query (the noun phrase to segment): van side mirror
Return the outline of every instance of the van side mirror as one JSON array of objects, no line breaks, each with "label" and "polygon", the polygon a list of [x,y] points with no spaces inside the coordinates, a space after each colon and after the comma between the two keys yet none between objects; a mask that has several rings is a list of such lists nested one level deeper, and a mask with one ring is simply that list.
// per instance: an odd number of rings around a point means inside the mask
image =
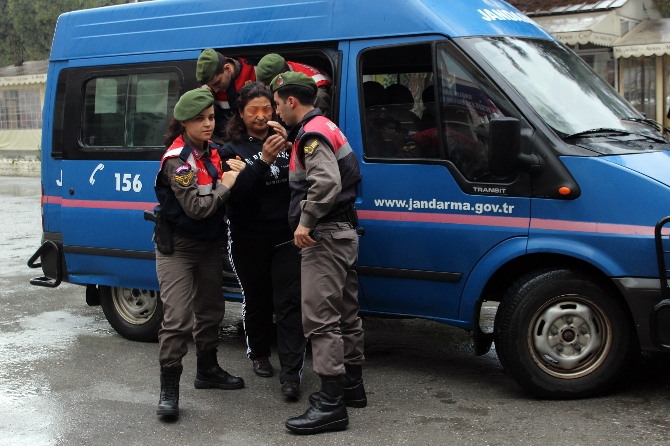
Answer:
[{"label": "van side mirror", "polygon": [[490,160],[489,167],[492,174],[498,177],[505,177],[513,174],[517,167],[517,157],[520,153],[520,122],[517,118],[504,117],[492,119],[489,124],[489,148]]},{"label": "van side mirror", "polygon": [[522,154],[520,148],[520,141],[521,135],[520,122],[517,118],[504,117],[491,120],[489,126],[489,146],[490,160],[489,167],[492,174],[498,177],[506,177],[514,174],[516,170],[521,170],[525,172],[530,172],[532,167],[540,165],[539,156],[532,154]]}]

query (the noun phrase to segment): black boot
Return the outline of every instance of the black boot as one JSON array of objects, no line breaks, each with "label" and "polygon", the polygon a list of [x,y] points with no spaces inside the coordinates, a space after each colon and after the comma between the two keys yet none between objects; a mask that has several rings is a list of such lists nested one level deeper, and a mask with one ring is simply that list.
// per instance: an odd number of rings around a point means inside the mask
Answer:
[{"label": "black boot", "polygon": [[367,398],[363,383],[362,374],[362,365],[353,365],[345,364],[345,370],[346,372],[342,379],[343,387],[344,399],[346,407],[362,408],[367,406]]},{"label": "black boot", "polygon": [[159,417],[170,418],[175,418],[179,416],[179,409],[178,405],[179,397],[179,383],[182,370],[182,365],[167,368],[161,367],[160,379],[161,383],[161,391],[157,410],[157,414]]},{"label": "black boot", "polygon": [[[363,383],[362,374],[362,366],[345,364],[346,373],[342,379],[344,402],[347,407],[362,408],[367,406],[367,399]],[[319,392],[315,392],[310,395],[309,399],[310,403],[319,398]]]},{"label": "black boot", "polygon": [[313,434],[325,431],[345,429],[348,425],[348,416],[345,404],[343,398],[342,381],[341,376],[321,376],[321,391],[313,395],[310,399],[311,407],[301,416],[289,419],[285,424],[286,428],[297,434]]},{"label": "black boot", "polygon": [[231,375],[220,367],[217,360],[217,349],[209,350],[197,350],[197,373],[194,385],[196,389],[202,389],[215,388],[229,390],[236,389],[240,389],[244,387],[244,380],[240,377],[236,377]]}]

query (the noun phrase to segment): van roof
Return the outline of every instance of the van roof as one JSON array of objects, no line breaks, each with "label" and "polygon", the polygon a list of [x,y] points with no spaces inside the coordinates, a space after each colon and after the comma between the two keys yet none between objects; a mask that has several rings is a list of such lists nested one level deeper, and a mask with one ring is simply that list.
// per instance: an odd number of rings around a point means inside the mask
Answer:
[{"label": "van roof", "polygon": [[332,41],[427,34],[439,34],[455,38],[476,35],[508,35],[553,38],[506,2],[495,0],[334,0],[202,0],[156,0],[148,2],[135,3],[70,12],[60,16],[56,27],[50,61],[149,53],[200,50],[208,47],[229,48],[262,45]]}]

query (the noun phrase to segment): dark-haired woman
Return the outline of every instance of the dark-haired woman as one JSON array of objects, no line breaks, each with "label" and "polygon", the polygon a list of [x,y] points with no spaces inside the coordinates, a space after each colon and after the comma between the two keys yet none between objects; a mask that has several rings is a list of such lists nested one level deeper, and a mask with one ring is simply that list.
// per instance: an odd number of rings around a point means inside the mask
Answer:
[{"label": "dark-haired woman", "polygon": [[229,252],[244,295],[243,317],[247,341],[247,355],[253,362],[254,373],[263,377],[273,377],[274,371],[269,360],[273,335],[273,309],[276,316],[278,356],[281,367],[279,375],[282,394],[290,399],[298,399],[303,366],[306,340],[302,328],[300,297],[300,252],[291,242],[293,235],[288,224],[288,211],[290,196],[288,177],[288,154],[282,151],[286,145],[286,130],[273,120],[274,114],[273,99],[269,89],[259,82],[252,82],[239,89],[236,104],[237,111],[228,124],[227,138],[230,142],[221,149],[221,157],[229,164],[238,158],[248,164],[240,172],[230,199],[226,204],[229,223]]},{"label": "dark-haired woman", "polygon": [[222,293],[222,264],[218,241],[226,231],[224,223],[225,205],[239,172],[223,172],[218,152],[210,147],[210,140],[214,126],[213,96],[205,88],[187,91],[179,100],[174,109],[174,116],[169,125],[165,142],[168,149],[163,156],[155,187],[156,194],[161,207],[160,214],[172,229],[172,234],[162,235],[156,244],[156,266],[164,315],[159,337],[159,360],[161,368],[161,390],[157,413],[161,417],[178,417],[179,383],[182,370],[182,358],[187,354],[187,341],[192,338],[197,348],[197,372],[195,382],[195,388],[239,389],[245,386],[242,378],[232,376],[221,368],[217,361],[218,327],[224,316],[225,302]]}]

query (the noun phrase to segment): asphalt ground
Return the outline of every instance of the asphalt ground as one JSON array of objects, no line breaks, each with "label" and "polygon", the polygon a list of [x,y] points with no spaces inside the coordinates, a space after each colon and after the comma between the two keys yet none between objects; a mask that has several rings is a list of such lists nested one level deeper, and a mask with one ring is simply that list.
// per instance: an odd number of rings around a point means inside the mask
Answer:
[{"label": "asphalt ground", "polygon": [[[194,389],[195,359],[193,344],[185,359],[180,394],[181,419],[173,423],[160,422],[155,414],[159,391],[158,344],[130,342],[117,334],[108,324],[100,308],[86,306],[83,287],[69,284],[53,289],[30,286],[28,280],[41,272],[27,268],[25,263],[39,245],[41,235],[39,178],[0,177],[0,199],[4,216],[0,229],[0,253],[4,261],[0,273],[0,445],[394,445],[398,444],[457,445],[670,445],[670,357],[659,354],[641,354],[629,379],[611,393],[597,398],[573,401],[541,401],[524,392],[503,370],[493,349],[485,356],[475,357],[468,332],[428,321],[364,318],[366,358],[364,376],[369,402],[367,409],[349,409],[350,425],[347,430],[308,437],[294,436],[284,428],[285,419],[302,413],[308,407],[307,395],[318,388],[318,378],[311,370],[311,357],[307,357],[300,402],[287,404],[281,397],[277,378],[260,378],[253,374],[250,361],[245,357],[245,340],[238,327],[242,312],[240,304],[229,304],[220,332],[219,359],[225,369],[246,379],[245,389],[232,391]],[[488,309],[488,320],[496,309]],[[270,360],[278,367],[275,355]]]}]

